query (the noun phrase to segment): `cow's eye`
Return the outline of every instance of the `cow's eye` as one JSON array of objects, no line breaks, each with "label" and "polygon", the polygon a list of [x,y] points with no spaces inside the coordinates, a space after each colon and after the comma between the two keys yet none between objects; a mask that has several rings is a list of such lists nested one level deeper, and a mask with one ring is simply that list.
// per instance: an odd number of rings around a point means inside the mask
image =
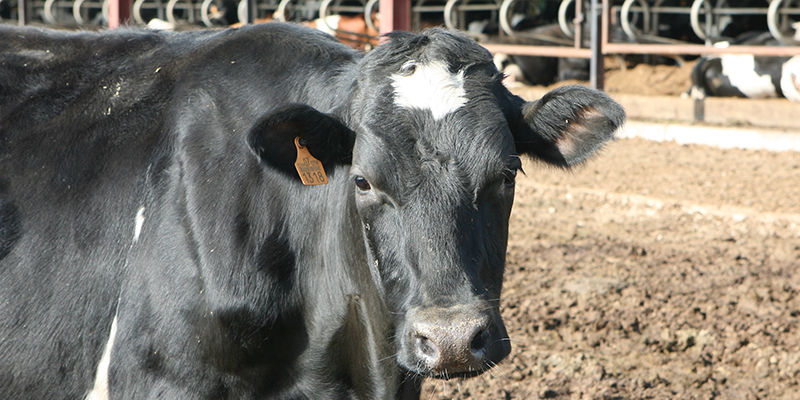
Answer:
[{"label": "cow's eye", "polygon": [[409,76],[413,75],[416,69],[416,65],[412,62],[408,62],[402,66],[399,72],[400,76]]},{"label": "cow's eye", "polygon": [[504,184],[509,185],[514,185],[516,176],[518,171],[522,171],[521,159],[517,156],[513,156],[509,161],[509,163],[503,173],[504,177]]},{"label": "cow's eye", "polygon": [[514,185],[517,172],[517,170],[513,169],[508,169],[503,172],[504,178],[504,184],[507,185]]},{"label": "cow's eye", "polygon": [[356,176],[355,179],[355,183],[359,190],[364,191],[368,191],[372,188],[371,187],[370,183],[362,176]]}]

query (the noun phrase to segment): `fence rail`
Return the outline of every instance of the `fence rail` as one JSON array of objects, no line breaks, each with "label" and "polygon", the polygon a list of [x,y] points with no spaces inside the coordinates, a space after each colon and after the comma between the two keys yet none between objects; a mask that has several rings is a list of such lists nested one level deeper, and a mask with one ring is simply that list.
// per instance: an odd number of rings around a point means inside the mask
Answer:
[{"label": "fence rail", "polygon": [[[567,38],[550,41],[561,45],[484,44],[492,52],[537,56],[587,58],[593,60],[590,76],[599,76],[598,86],[602,87],[602,56],[614,54],[692,55],[719,53],[746,53],[762,56],[800,56],[800,43],[788,31],[800,28],[800,0],[766,0],[758,7],[728,7],[726,0],[694,0],[690,7],[665,6],[662,0],[600,0],[562,0],[558,9],[558,26]],[[303,17],[341,12],[363,12],[367,15],[384,8],[380,22],[380,32],[396,29],[409,30],[413,20],[418,27],[421,14],[440,13],[443,21],[449,28],[466,30],[469,13],[488,13],[501,29],[501,37],[526,37],[524,33],[515,29],[511,23],[514,8],[528,0],[450,0],[433,4],[428,0],[361,0],[363,7],[336,0],[240,0],[237,4],[237,18],[250,21],[268,15],[280,20],[291,20],[288,9],[304,11]],[[210,15],[213,6],[223,6],[221,0],[0,0],[0,22],[26,24],[37,18],[44,24],[119,26],[126,23],[145,24],[152,18],[166,19],[174,24],[179,20],[212,26]],[[770,32],[783,46],[760,46],[736,45],[717,47],[712,44],[722,31],[723,21],[742,17],[747,15],[764,17]],[[690,15],[691,29],[704,43],[689,43],[658,36],[657,25],[669,14]],[[612,26],[625,32],[626,41],[610,41]],[[403,18],[403,13],[410,14],[412,18]]]}]

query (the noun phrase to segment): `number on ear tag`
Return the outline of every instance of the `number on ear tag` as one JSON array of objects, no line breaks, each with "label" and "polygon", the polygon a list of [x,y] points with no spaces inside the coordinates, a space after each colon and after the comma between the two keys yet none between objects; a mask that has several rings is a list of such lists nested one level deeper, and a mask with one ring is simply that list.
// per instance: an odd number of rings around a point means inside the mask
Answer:
[{"label": "number on ear tag", "polygon": [[297,159],[295,163],[295,166],[300,177],[304,185],[315,185],[326,184],[329,182],[323,166],[321,162],[310,154],[307,148],[299,143],[300,137],[296,137],[294,141],[297,151]]}]

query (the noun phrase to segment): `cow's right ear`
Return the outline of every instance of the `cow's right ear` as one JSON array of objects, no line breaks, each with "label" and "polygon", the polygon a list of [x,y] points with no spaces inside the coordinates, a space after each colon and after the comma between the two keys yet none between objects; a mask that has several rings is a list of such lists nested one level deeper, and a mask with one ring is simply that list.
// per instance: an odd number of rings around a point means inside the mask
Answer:
[{"label": "cow's right ear", "polygon": [[351,162],[355,133],[333,116],[322,113],[307,105],[301,104],[291,104],[269,112],[260,118],[249,133],[248,138],[249,147],[261,161],[299,179],[294,163],[297,159],[297,149],[294,142],[296,137],[300,137],[302,144],[306,146],[311,155],[318,159],[326,169],[327,174],[331,172],[330,168],[336,165],[347,164]]}]

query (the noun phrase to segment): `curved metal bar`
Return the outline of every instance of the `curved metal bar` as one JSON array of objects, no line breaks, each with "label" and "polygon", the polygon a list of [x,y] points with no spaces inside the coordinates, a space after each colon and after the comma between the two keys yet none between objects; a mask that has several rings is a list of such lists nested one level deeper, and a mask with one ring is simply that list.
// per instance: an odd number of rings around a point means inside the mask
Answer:
[{"label": "curved metal bar", "polygon": [[166,10],[167,12],[167,21],[174,25],[178,23],[174,15],[174,8],[178,0],[169,0],[167,4]]},{"label": "curved metal bar", "polygon": [[110,21],[110,15],[109,6],[110,8],[109,0],[105,0],[102,2],[101,9],[101,13],[106,24],[107,26],[109,19]]},{"label": "curved metal bar", "polygon": [[[177,20],[174,15],[175,6],[179,0],[170,0],[167,4],[167,20],[172,24],[177,25]],[[194,13],[194,7],[193,3],[189,0],[183,0],[186,4],[186,11],[188,16],[187,20],[190,24],[195,22]]]},{"label": "curved metal bar", "polygon": [[[338,27],[333,27],[329,25],[328,18],[326,18],[330,16],[329,12],[330,4],[335,0],[323,0],[320,6],[319,17],[324,25],[331,31],[337,33],[341,33],[351,35],[358,37],[364,38],[363,40],[343,39],[346,40],[364,44],[368,44],[368,40],[374,38],[372,35],[365,34],[338,29]],[[365,23],[372,18],[367,18],[367,14],[364,14]]]},{"label": "curved metal bar", "polygon": [[648,27],[650,19],[650,8],[646,1],[640,0],[625,0],[621,9],[621,13],[620,18],[621,26],[626,35],[633,40],[637,40],[640,36],[640,34],[636,32],[635,28],[631,25],[629,16],[631,7],[634,1],[638,1],[642,5],[643,21],[645,29]]},{"label": "curved metal bar", "polygon": [[[773,0],[769,6],[767,14],[767,23],[769,31],[775,39],[779,41],[781,44],[790,45],[795,45],[798,43],[790,36],[783,35],[780,28],[780,24],[778,20],[779,9],[784,0]],[[791,1],[786,4],[787,7],[791,2]]]},{"label": "curved metal bar", "polygon": [[569,5],[571,4],[573,0],[562,0],[559,6],[558,13],[558,23],[561,30],[569,39],[574,39],[574,31],[570,28],[566,17]]},{"label": "curved metal bar", "polygon": [[457,29],[456,24],[452,17],[452,14],[456,3],[461,0],[448,0],[445,6],[444,11],[444,21],[447,28],[452,29]]},{"label": "curved metal bar", "polygon": [[237,6],[237,16],[238,20],[242,23],[247,23],[248,1],[249,0],[240,0]]},{"label": "curved metal bar", "polygon": [[369,0],[366,4],[364,13],[365,17],[364,17],[368,28],[376,32],[380,32],[379,28],[375,26],[372,17],[373,10],[380,0]]},{"label": "curved metal bar", "polygon": [[511,7],[517,0],[503,0],[500,7],[499,16],[499,23],[501,28],[507,35],[512,36],[516,36],[516,33],[509,23],[509,11]]},{"label": "curved metal bar", "polygon": [[[457,24],[453,16],[453,12],[456,8],[457,3],[462,0],[448,0],[445,6],[444,11],[444,21],[447,28],[452,29],[458,29]],[[470,0],[464,0],[465,2],[464,8],[468,8],[473,11],[478,10],[497,10],[499,7],[496,2],[495,2],[491,8],[487,3],[486,5],[482,4],[476,6],[470,7],[465,4]]]},{"label": "curved metal bar", "polygon": [[334,0],[323,0],[320,4],[319,14],[319,18],[323,20],[323,22],[326,26],[328,28],[335,31],[335,28],[331,27],[327,22],[327,18],[329,15],[329,9],[330,3]]},{"label": "curved metal bar", "polygon": [[81,7],[82,5],[85,0],[75,0],[73,4],[72,11],[73,17],[78,25],[84,25],[86,22],[83,18],[80,12],[81,11]]},{"label": "curved metal bar", "polygon": [[[701,40],[705,41],[709,40],[708,36],[706,35],[701,26],[699,20],[699,13],[700,9],[704,4],[706,0],[694,0],[691,7],[690,18],[690,24],[694,32]],[[707,5],[706,10],[706,16],[710,15]],[[707,23],[711,23],[708,20]]]},{"label": "curved metal bar", "polygon": [[204,0],[201,5],[201,19],[203,23],[206,27],[213,27],[213,24],[209,16],[209,11],[211,4],[214,0]]},{"label": "curved metal bar", "polygon": [[782,34],[780,31],[777,20],[778,15],[778,10],[783,0],[772,0],[769,5],[768,9],[767,18],[767,23],[769,31],[774,38],[784,43]]},{"label": "curved metal bar", "polygon": [[141,9],[143,4],[145,0],[135,0],[133,4],[133,13],[134,21],[139,24],[146,24],[146,23],[141,15]]},{"label": "curved metal bar", "polygon": [[274,19],[281,22],[287,22],[286,11],[286,9],[291,0],[281,0],[278,8],[275,12],[273,16]]},{"label": "curved metal bar", "polygon": [[625,0],[622,6],[620,13],[620,20],[621,26],[626,35],[633,40],[635,40],[638,38],[638,34],[633,30],[629,20],[630,8],[632,4],[635,0]]},{"label": "curved metal bar", "polygon": [[43,11],[43,18],[46,23],[51,24],[56,24],[57,22],[55,17],[52,11],[53,3],[54,5],[55,0],[46,0],[44,4]]},{"label": "curved metal bar", "polygon": [[[133,4],[133,16],[136,23],[141,24],[146,24],[150,21],[145,21],[141,14],[142,9],[146,0],[135,0]],[[157,12],[157,18],[164,19],[164,5],[161,0],[155,0],[155,5]]]}]

